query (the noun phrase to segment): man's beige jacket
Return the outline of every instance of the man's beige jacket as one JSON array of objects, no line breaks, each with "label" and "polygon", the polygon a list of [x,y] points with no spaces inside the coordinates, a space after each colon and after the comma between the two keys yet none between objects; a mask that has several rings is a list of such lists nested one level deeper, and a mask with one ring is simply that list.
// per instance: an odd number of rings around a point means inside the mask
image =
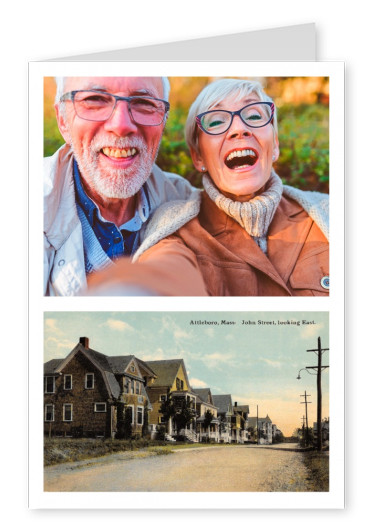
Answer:
[{"label": "man's beige jacket", "polygon": [[[68,145],[63,145],[53,156],[45,158],[44,163],[44,294],[52,296],[69,296],[78,295],[87,285],[86,279],[82,230],[76,207],[73,177],[73,153]],[[163,172],[158,166],[154,165],[151,174],[146,183],[150,203],[151,213],[159,206],[167,202],[195,197],[198,193],[185,179],[174,174]],[[141,243],[143,238],[143,231],[141,231]]]}]

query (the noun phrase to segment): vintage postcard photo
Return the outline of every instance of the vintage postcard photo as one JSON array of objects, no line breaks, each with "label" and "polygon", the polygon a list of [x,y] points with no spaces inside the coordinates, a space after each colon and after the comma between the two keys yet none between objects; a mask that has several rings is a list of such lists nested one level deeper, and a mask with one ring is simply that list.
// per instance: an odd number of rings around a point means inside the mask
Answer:
[{"label": "vintage postcard photo", "polygon": [[[332,486],[330,470],[330,452],[339,450],[331,447],[331,425],[329,377],[329,314],[324,312],[46,312],[44,323],[44,390],[43,411],[44,493],[143,492],[330,493]],[[335,412],[337,426],[341,416],[341,410]]]}]

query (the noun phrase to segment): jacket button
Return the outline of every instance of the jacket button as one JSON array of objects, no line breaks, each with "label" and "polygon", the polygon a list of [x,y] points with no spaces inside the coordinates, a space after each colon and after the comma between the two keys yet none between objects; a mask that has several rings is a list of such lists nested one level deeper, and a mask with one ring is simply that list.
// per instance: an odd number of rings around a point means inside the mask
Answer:
[{"label": "jacket button", "polygon": [[59,266],[63,266],[65,264],[65,260],[64,259],[60,259],[62,260],[59,260],[58,264]]},{"label": "jacket button", "polygon": [[119,237],[115,237],[114,240],[113,240],[115,244],[117,244],[121,242],[121,238]]},{"label": "jacket button", "polygon": [[329,290],[329,276],[325,276],[321,279],[320,283],[323,288]]}]

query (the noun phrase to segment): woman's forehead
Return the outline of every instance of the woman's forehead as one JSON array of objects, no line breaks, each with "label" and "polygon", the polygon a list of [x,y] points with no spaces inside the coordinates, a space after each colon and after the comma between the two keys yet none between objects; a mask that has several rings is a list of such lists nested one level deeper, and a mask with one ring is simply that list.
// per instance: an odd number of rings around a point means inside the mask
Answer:
[{"label": "woman's forehead", "polygon": [[234,93],[214,102],[210,107],[211,110],[219,109],[230,110],[237,110],[246,105],[260,101],[259,96],[253,92],[243,95],[238,93]]}]

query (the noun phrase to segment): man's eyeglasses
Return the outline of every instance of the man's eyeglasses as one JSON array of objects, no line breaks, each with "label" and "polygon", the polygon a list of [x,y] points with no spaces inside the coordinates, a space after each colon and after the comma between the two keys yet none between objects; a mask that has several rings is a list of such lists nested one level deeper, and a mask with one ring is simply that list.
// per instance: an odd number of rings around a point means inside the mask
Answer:
[{"label": "man's eyeglasses", "polygon": [[60,99],[61,102],[71,100],[73,103],[75,111],[78,117],[85,120],[97,122],[104,122],[110,118],[115,108],[118,101],[126,101],[128,105],[128,111],[135,124],[147,126],[158,126],[163,122],[168,111],[171,105],[166,101],[148,96],[137,96],[123,97],[96,90],[76,90],[64,94]]},{"label": "man's eyeglasses", "polygon": [[250,104],[237,111],[217,110],[211,110],[200,114],[196,116],[196,122],[200,129],[206,133],[212,135],[217,135],[222,134],[228,131],[232,124],[234,116],[239,116],[243,123],[249,127],[254,128],[264,127],[272,121],[275,107],[273,103],[269,102],[256,102],[251,104]]}]

